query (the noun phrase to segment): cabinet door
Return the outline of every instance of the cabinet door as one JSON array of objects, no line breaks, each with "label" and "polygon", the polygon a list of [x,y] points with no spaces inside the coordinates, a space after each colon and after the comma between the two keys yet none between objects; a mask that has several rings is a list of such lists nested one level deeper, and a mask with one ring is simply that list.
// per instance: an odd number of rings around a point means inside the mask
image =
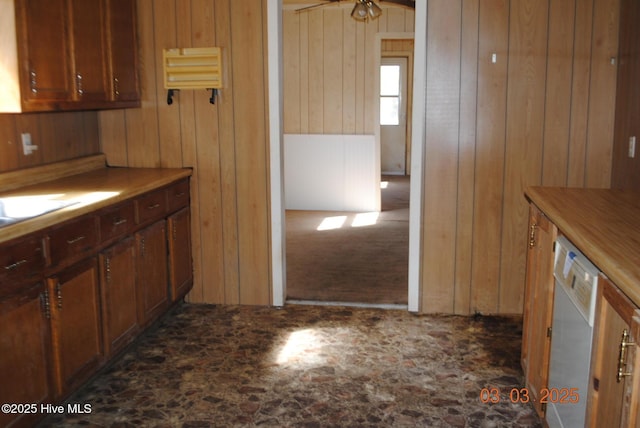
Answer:
[{"label": "cabinet door", "polygon": [[135,0],[106,0],[107,24],[108,54],[111,90],[111,99],[115,101],[128,102],[139,102],[140,98],[137,70],[137,45]]},{"label": "cabinet door", "polygon": [[169,217],[169,259],[170,279],[172,295],[172,301],[176,301],[187,293],[193,284],[193,274],[191,254],[190,219],[190,212],[189,208],[185,208]]},{"label": "cabinet door", "polygon": [[72,50],[73,54],[75,99],[79,101],[107,101],[108,95],[104,32],[104,4],[102,0],[70,0],[69,8]]},{"label": "cabinet door", "polygon": [[100,256],[101,288],[103,308],[103,326],[105,355],[112,355],[130,342],[139,329],[137,308],[136,273],[136,263],[135,242],[133,238],[128,238],[106,250]]},{"label": "cabinet door", "polygon": [[136,237],[137,245],[138,290],[139,318],[143,324],[148,324],[158,317],[166,308],[169,302],[168,296],[167,265],[166,221],[162,220],[137,233]]},{"label": "cabinet door", "polygon": [[54,277],[48,279],[49,292],[51,305],[52,329],[54,348],[54,359],[56,368],[58,397],[65,396],[90,376],[102,360],[102,350],[101,317],[99,300],[98,271],[96,260],[93,258],[69,268]]},{"label": "cabinet door", "polygon": [[[636,357],[635,346],[627,343],[633,342],[637,343],[637,337],[632,336],[637,333],[637,328],[631,329],[636,308],[623,293],[606,278],[601,276],[599,283],[596,318],[594,329],[593,347],[591,361],[591,377],[588,407],[588,426],[593,427],[621,427],[634,426],[627,423],[631,403],[625,403],[635,379],[633,374],[625,375],[634,370],[633,363]],[[638,402],[633,403],[636,416]]]},{"label": "cabinet door", "polygon": [[70,55],[66,29],[67,13],[66,0],[17,0],[16,7],[21,65],[21,82],[23,99],[28,102],[64,101],[72,98]]},{"label": "cabinet door", "polygon": [[9,426],[15,423],[27,426],[38,417],[39,403],[51,403],[53,397],[50,376],[50,335],[48,315],[48,299],[44,285],[40,283],[15,296],[0,301],[0,380],[0,403],[34,403],[38,405],[38,411],[34,414],[14,414],[0,413],[0,426]]},{"label": "cabinet door", "polygon": [[622,425],[628,427],[640,428],[640,309],[636,309],[631,322],[631,337],[634,343],[626,357],[627,358],[625,372],[632,373],[625,383],[626,386]]},{"label": "cabinet door", "polygon": [[523,322],[523,332],[522,361],[526,384],[537,412],[543,418],[547,406],[540,403],[540,391],[548,386],[549,364],[551,339],[550,334],[552,323],[554,281],[553,276],[554,252],[554,244],[557,234],[557,229],[533,204],[530,209],[530,221],[528,235],[529,248],[527,258],[526,289],[526,297]]}]

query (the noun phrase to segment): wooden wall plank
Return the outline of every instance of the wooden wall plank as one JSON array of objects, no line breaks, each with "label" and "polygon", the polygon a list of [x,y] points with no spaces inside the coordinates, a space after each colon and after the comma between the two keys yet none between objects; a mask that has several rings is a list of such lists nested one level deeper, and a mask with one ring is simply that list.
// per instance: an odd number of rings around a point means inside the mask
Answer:
[{"label": "wooden wall plank", "polygon": [[613,142],[613,129],[615,118],[615,95],[617,70],[616,65],[618,50],[618,39],[620,0],[596,0],[594,1],[590,91],[592,99],[598,101],[589,103],[585,183],[586,187],[608,188],[610,184]]},{"label": "wooden wall plank", "polygon": [[[159,158],[159,166],[164,167],[183,167],[180,131],[180,108],[177,104],[169,105],[165,102],[167,94],[164,83],[163,50],[178,47],[177,41],[176,0],[154,0],[154,36],[155,92],[157,101],[157,111]],[[177,97],[181,97],[183,91],[179,91]],[[203,90],[198,96],[206,96]]]},{"label": "wooden wall plank", "polygon": [[284,133],[298,134],[301,133],[301,96],[300,92],[301,88],[300,81],[301,77],[300,66],[301,62],[300,53],[300,49],[301,41],[299,36],[300,30],[300,18],[301,14],[292,10],[290,11],[284,11],[285,16],[283,19],[283,52],[287,52],[283,57],[283,81],[287,83],[283,86],[283,113]]},{"label": "wooden wall plank", "polygon": [[0,172],[5,172],[18,169],[19,161],[19,150],[21,150],[21,141],[16,129],[16,115],[4,114],[0,114]]},{"label": "wooden wall plank", "polygon": [[[183,167],[192,167],[192,175],[190,181],[190,198],[192,207],[200,207],[200,170],[194,167],[198,164],[198,148],[196,136],[195,109],[195,102],[194,91],[182,91],[178,105],[180,117],[180,133]],[[176,37],[177,46],[193,46],[193,35],[191,3],[179,0],[175,0],[177,28]],[[194,301],[197,293],[199,301],[203,301],[203,263],[201,251],[192,251],[192,257],[194,276],[194,291],[187,296],[188,301]],[[191,223],[191,234],[192,248],[202,249],[201,232],[202,217],[199,209],[192,209],[190,213]],[[206,5],[197,11],[197,16],[204,16],[212,19],[213,0],[209,0]]]},{"label": "wooden wall plank", "polygon": [[423,311],[453,313],[454,291],[455,262],[457,186],[458,164],[460,65],[461,1],[441,0],[430,0],[428,6],[426,124],[426,133],[424,163],[424,185],[423,265],[432,267],[423,272],[423,298],[421,307]]},{"label": "wooden wall plank", "polygon": [[342,78],[343,76],[342,93],[342,133],[347,134],[356,134],[356,97],[357,51],[356,35],[357,33],[357,22],[351,18],[349,10],[343,10],[342,22],[343,24],[343,56],[342,60],[343,66]]},{"label": "wooden wall plank", "polygon": [[527,246],[526,239],[526,232],[528,221],[528,204],[524,197],[524,190],[528,185],[540,185],[540,173],[542,169],[545,95],[547,60],[547,43],[548,3],[537,0],[520,0],[511,3],[510,13],[509,56],[505,168],[501,254],[499,298],[497,312],[506,313],[521,313],[523,305],[523,294],[521,288],[509,284],[524,284]]},{"label": "wooden wall plank", "polygon": [[154,2],[137,0],[139,46],[145,46],[139,53],[141,97],[141,107],[137,109],[126,109],[127,124],[126,128],[128,141],[136,143],[127,145],[128,152],[127,156],[131,165],[141,167],[158,167],[160,163],[160,157],[158,141],[158,122],[156,109],[158,102],[155,90],[156,86],[156,69],[154,49],[154,11]]},{"label": "wooden wall plank", "polygon": [[628,157],[629,141],[631,136],[640,137],[640,87],[637,83],[637,76],[640,76],[640,29],[637,25],[640,15],[640,3],[635,0],[621,0],[619,52],[617,83],[616,114],[614,136],[612,187],[623,189],[633,189],[640,190],[640,148],[636,148],[636,155],[632,158]]},{"label": "wooden wall plank", "polygon": [[219,151],[219,158],[216,162],[216,168],[220,168],[217,187],[221,189],[219,213],[221,217],[221,229],[218,233],[223,244],[219,256],[224,262],[223,267],[224,301],[233,304],[240,304],[240,285],[238,252],[239,248],[238,238],[239,234],[237,216],[237,173],[235,145],[236,129],[234,125],[235,107],[235,92],[237,76],[236,77],[233,61],[234,46],[232,44],[232,33],[231,2],[226,0],[216,3],[216,11],[217,19],[224,24],[216,29],[216,42],[231,52],[227,66],[230,78],[225,91],[228,102],[220,103],[218,115]]},{"label": "wooden wall plank", "polygon": [[343,106],[343,47],[344,43],[343,34],[343,13],[341,9],[332,9],[330,8],[324,11],[323,18],[323,78],[324,86],[323,101],[322,105],[323,109],[323,133],[328,134],[342,134]]},{"label": "wooden wall plank", "polygon": [[573,67],[571,117],[568,171],[567,185],[571,187],[582,187],[585,179],[585,163],[588,119],[589,95],[591,64],[591,42],[593,15],[593,0],[576,0],[574,45],[573,50]]},{"label": "wooden wall plank", "polygon": [[111,166],[123,167],[128,166],[126,128],[126,121],[125,110],[111,110],[100,112],[99,125],[99,131],[101,138],[102,152],[109,153],[108,164]]},{"label": "wooden wall plank", "polygon": [[478,73],[478,50],[479,0],[463,0],[462,5],[461,43],[460,134],[458,164],[457,212],[454,299],[454,305],[453,312],[457,314],[466,314],[470,313],[471,293],[471,277],[472,255],[475,164]]},{"label": "wooden wall plank", "polygon": [[[500,256],[504,171],[506,116],[509,0],[484,0],[480,2],[479,17],[478,80],[478,106],[477,129],[474,213],[473,235],[472,283],[471,311],[497,313],[499,298]],[[492,54],[496,54],[496,63],[492,63]]]},{"label": "wooden wall plank", "polygon": [[308,92],[309,96],[308,119],[309,127],[308,132],[312,134],[317,133],[322,134],[324,131],[324,119],[323,115],[324,111],[324,53],[324,11],[320,9],[315,9],[307,14],[309,18],[308,25],[309,30],[308,47],[308,51],[310,54],[308,58]]},{"label": "wooden wall plank", "polygon": [[[237,199],[238,250],[241,304],[268,304],[271,300],[270,292],[269,241],[268,166],[266,125],[264,112],[266,108],[265,87],[264,52],[262,42],[263,15],[262,8],[264,4],[259,0],[248,2],[231,2],[231,38],[233,51],[243,55],[233,55],[232,62],[234,78],[234,117],[244,119],[235,121],[235,132]],[[252,124],[247,127],[245,121]]]},{"label": "wooden wall plank", "polygon": [[571,92],[575,15],[575,0],[551,0],[549,6],[549,22],[546,101],[544,123],[544,142],[543,155],[544,155],[541,184],[549,186],[564,186],[567,181],[570,125],[571,121]]}]

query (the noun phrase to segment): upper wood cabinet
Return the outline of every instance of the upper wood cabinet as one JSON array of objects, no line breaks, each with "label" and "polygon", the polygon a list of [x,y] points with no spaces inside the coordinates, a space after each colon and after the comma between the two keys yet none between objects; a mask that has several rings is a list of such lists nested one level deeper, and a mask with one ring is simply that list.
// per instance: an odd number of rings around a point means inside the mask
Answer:
[{"label": "upper wood cabinet", "polygon": [[0,44],[0,60],[4,66],[0,80],[0,112],[14,112],[103,109],[139,106],[139,88],[137,74],[137,53],[135,0],[0,0],[3,13],[0,22],[4,31],[3,38]]}]

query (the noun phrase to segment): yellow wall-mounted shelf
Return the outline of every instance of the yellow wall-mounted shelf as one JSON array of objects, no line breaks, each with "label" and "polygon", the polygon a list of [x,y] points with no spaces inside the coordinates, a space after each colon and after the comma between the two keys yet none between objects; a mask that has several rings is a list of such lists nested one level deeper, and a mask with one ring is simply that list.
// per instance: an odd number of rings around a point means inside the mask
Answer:
[{"label": "yellow wall-mounted shelf", "polygon": [[208,47],[204,48],[186,48],[164,49],[163,54],[164,78],[164,85],[165,89],[216,89],[222,88],[222,73],[221,48],[217,47]]}]

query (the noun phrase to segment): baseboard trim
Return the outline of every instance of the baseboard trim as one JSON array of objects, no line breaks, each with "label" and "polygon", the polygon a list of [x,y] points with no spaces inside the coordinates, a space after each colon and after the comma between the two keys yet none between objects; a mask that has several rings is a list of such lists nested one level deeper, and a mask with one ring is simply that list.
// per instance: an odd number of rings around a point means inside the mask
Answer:
[{"label": "baseboard trim", "polygon": [[296,305],[330,306],[356,307],[365,308],[390,309],[393,310],[407,310],[409,305],[403,304],[391,304],[373,303],[351,302],[329,301],[301,300],[286,300],[285,304]]}]

